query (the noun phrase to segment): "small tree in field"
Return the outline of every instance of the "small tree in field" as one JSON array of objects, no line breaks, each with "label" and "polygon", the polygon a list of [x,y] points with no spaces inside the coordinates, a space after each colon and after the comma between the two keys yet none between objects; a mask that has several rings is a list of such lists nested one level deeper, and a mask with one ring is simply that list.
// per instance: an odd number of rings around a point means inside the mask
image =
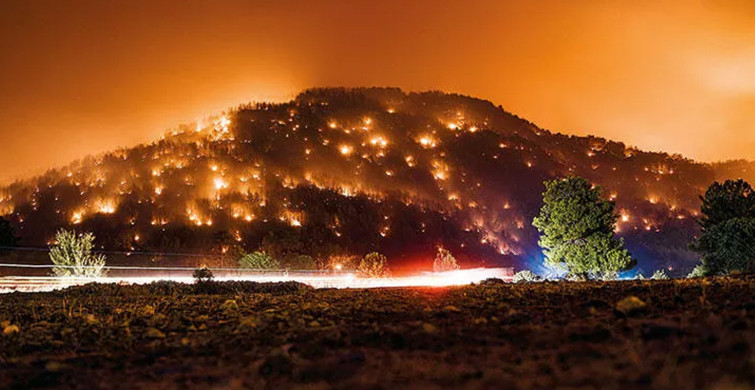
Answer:
[{"label": "small tree in field", "polygon": [[709,272],[703,264],[698,264],[687,276],[687,278],[701,278],[706,276],[709,275]]},{"label": "small tree in field", "polygon": [[538,216],[534,219],[533,224],[540,233],[539,245],[543,248],[546,259],[549,263],[565,268],[573,277],[580,279],[613,273],[630,268],[633,264],[630,254],[624,247],[623,240],[614,236],[614,228],[619,215],[614,212],[614,203],[601,197],[601,187],[593,187],[585,178],[570,177],[565,179],[545,182],[546,189],[543,195],[543,205]]},{"label": "small tree in field", "polygon": [[376,278],[389,276],[389,270],[387,264],[387,257],[376,252],[368,254],[361,260],[357,269],[358,275],[362,277]]},{"label": "small tree in field", "polygon": [[656,280],[666,280],[670,279],[670,278],[666,272],[664,270],[660,269],[658,270],[656,270],[651,277],[651,279]]},{"label": "small tree in field", "polygon": [[452,254],[447,250],[443,248],[438,248],[438,252],[436,256],[433,264],[433,268],[434,272],[442,272],[456,270],[460,268],[456,260]]},{"label": "small tree in field", "polygon": [[94,242],[95,237],[92,233],[78,234],[74,231],[60,230],[55,235],[56,244],[50,248],[49,256],[52,262],[55,266],[53,269],[53,275],[65,277],[71,276],[76,277],[99,277],[105,274],[104,268],[106,260],[105,256],[101,254],[93,254]]},{"label": "small tree in field", "polygon": [[211,282],[214,278],[214,274],[209,268],[205,267],[201,267],[194,270],[192,274],[193,277],[198,284],[207,283]]},{"label": "small tree in field", "polygon": [[241,268],[259,270],[265,270],[276,269],[280,268],[279,262],[266,253],[261,251],[256,251],[252,253],[247,253],[243,255],[239,260],[239,265]]}]

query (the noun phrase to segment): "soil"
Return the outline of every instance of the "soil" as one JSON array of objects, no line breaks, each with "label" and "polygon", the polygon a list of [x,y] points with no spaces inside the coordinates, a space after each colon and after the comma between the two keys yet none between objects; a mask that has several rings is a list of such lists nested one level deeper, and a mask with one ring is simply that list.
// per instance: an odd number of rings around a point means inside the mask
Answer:
[{"label": "soil", "polygon": [[269,285],[208,283],[201,286],[164,283],[146,286],[89,285],[48,293],[16,293],[0,295],[0,388],[242,388],[373,389],[507,388],[538,389],[569,388],[740,389],[755,388],[755,276],[682,280],[510,284],[494,281],[464,287],[351,290],[316,290],[293,283]]}]

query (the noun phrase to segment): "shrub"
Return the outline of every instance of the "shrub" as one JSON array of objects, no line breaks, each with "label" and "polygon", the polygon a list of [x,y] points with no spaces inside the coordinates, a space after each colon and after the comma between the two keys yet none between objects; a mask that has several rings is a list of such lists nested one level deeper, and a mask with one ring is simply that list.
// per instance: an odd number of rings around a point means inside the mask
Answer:
[{"label": "shrub", "polygon": [[376,252],[368,254],[361,260],[357,269],[358,274],[360,277],[377,278],[389,276],[389,271],[387,265],[387,258]]},{"label": "shrub", "polygon": [[214,278],[214,274],[209,268],[205,267],[201,267],[194,270],[192,275],[196,283],[206,283],[212,281]]},{"label": "shrub", "polygon": [[707,268],[704,264],[700,264],[693,268],[693,269],[687,276],[687,278],[697,278],[704,277],[709,275],[709,272]]},{"label": "shrub", "polygon": [[447,250],[443,248],[439,248],[433,264],[433,268],[434,272],[442,272],[456,270],[460,268],[456,260],[452,254]]},{"label": "shrub", "polygon": [[594,187],[586,179],[578,177],[570,177],[565,179],[544,182],[546,189],[543,195],[543,205],[538,216],[533,221],[533,225],[540,233],[539,245],[543,248],[546,260],[567,270],[569,274],[578,279],[586,279],[590,276],[603,275],[631,268],[633,262],[629,253],[624,247],[623,240],[614,236],[614,230],[618,217],[614,210],[614,202],[602,198],[601,187]]},{"label": "shrub", "polygon": [[239,260],[239,265],[241,268],[257,270],[264,270],[279,269],[280,266],[277,260],[276,260],[266,253],[261,251],[256,251],[256,252],[244,254]]},{"label": "shrub", "polygon": [[105,256],[101,254],[93,254],[94,242],[95,237],[92,233],[78,234],[74,231],[60,230],[55,235],[56,244],[50,248],[49,257],[54,265],[53,272],[54,276],[69,277],[97,277],[105,275],[104,267],[106,262]]},{"label": "shrub", "polygon": [[487,278],[478,283],[482,286],[494,286],[506,284],[506,283],[503,279],[497,278]]},{"label": "shrub", "polygon": [[310,256],[306,255],[298,255],[288,260],[286,263],[287,268],[294,270],[315,270],[318,268],[316,263],[314,259]]},{"label": "shrub", "polygon": [[665,271],[666,270],[658,269],[660,270],[656,270],[651,277],[652,280],[666,280],[670,279],[668,275]]},{"label": "shrub", "polygon": [[514,274],[513,278],[513,282],[517,283],[528,282],[537,282],[543,280],[540,276],[528,270],[523,270]]}]

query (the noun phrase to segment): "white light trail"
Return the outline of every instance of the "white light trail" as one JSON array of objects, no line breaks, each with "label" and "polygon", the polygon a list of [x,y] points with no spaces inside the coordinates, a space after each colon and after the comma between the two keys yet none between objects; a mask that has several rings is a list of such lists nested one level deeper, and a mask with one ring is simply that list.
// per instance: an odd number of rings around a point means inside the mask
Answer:
[{"label": "white light trail", "polygon": [[[382,278],[362,278],[351,272],[313,271],[273,271],[226,269],[211,269],[215,274],[214,281],[235,281],[274,282],[296,281],[318,288],[368,288],[391,287],[437,287],[463,285],[480,282],[489,278],[499,278],[510,282],[512,275],[512,270],[508,268],[477,268],[436,273],[426,272],[419,275]],[[152,275],[141,275],[107,276],[91,278],[79,277],[25,276],[10,276],[0,278],[0,293],[17,291],[32,292],[51,291],[94,282],[105,283],[146,284],[158,281],[171,281],[183,283],[195,283],[191,273],[194,269],[189,267],[152,267],[110,266],[108,270],[130,270],[132,274],[141,271],[151,271]],[[1,264],[0,266],[16,266],[32,268],[52,268],[50,265]]]}]

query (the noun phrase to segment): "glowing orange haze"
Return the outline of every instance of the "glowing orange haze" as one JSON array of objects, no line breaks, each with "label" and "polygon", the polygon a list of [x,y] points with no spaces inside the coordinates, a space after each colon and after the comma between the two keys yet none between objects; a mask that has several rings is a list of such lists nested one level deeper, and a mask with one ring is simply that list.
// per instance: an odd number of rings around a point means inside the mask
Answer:
[{"label": "glowing orange haze", "polygon": [[485,98],[548,129],[577,134],[597,134],[649,149],[677,152],[703,160],[755,157],[755,12],[752,2],[694,1],[687,0],[654,2],[552,1],[399,1],[259,2],[129,1],[43,1],[0,2],[0,181],[70,161],[85,154],[151,140],[173,126],[250,100],[283,100],[310,86],[398,86],[408,90],[442,89]]}]

